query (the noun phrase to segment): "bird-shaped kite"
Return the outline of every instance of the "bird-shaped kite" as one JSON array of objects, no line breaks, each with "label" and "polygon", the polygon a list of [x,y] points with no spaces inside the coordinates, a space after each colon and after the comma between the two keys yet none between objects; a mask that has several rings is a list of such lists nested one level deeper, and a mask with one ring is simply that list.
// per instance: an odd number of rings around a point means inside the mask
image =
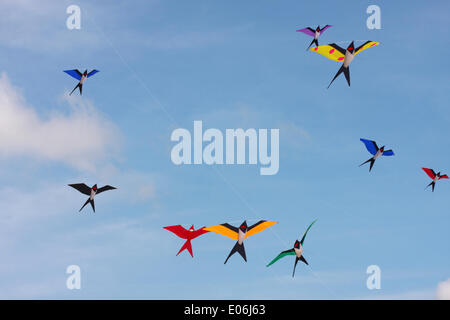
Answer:
[{"label": "bird-shaped kite", "polygon": [[334,43],[326,45],[316,47],[309,49],[312,51],[321,54],[329,59],[340,62],[342,62],[342,65],[330,83],[328,87],[329,88],[335,79],[342,73],[344,74],[349,86],[350,86],[350,75],[349,66],[355,56],[364,50],[372,47],[380,43],[373,41],[367,41],[359,47],[355,48],[353,40],[346,50]]},{"label": "bird-shaped kite", "polygon": [[375,141],[364,139],[359,139],[364,143],[367,149],[373,156],[373,157],[364,162],[359,166],[361,166],[369,162],[370,162],[369,172],[370,172],[375,162],[375,160],[381,156],[393,156],[394,152],[391,150],[385,150],[385,146],[380,147],[379,149]]},{"label": "bird-shaped kite", "polygon": [[95,209],[94,198],[96,195],[105,191],[116,189],[117,188],[107,185],[100,188],[97,188],[97,184],[96,184],[91,188],[87,186],[87,185],[83,183],[78,183],[80,184],[69,184],[69,185],[77,190],[82,193],[89,196],[89,197],[79,211],[79,212],[89,203],[90,203],[94,212],[95,212]]},{"label": "bird-shaped kite", "polygon": [[438,180],[443,179],[449,179],[448,175],[445,174],[443,175],[439,172],[436,174],[433,169],[426,168],[422,168],[425,172],[432,180],[432,182],[425,188],[428,188],[431,184],[432,188],[432,192],[434,192],[435,184]]},{"label": "bird-shaped kite", "polygon": [[317,220],[316,218],[310,225],[305,232],[301,240],[300,241],[296,240],[293,248],[282,252],[270,262],[267,266],[268,267],[270,266],[282,258],[289,255],[295,255],[296,257],[293,270],[292,277],[294,277],[297,263],[298,263],[299,259],[307,265],[308,265],[308,263],[304,257],[303,254],[303,244],[307,233],[312,226]]},{"label": "bird-shaped kite", "polygon": [[317,45],[315,46],[319,46],[318,39],[321,34],[327,29],[330,27],[332,27],[331,25],[327,25],[322,28],[319,27],[321,26],[317,26],[317,27],[315,30],[309,27],[302,29],[296,30],[296,32],[301,32],[313,37],[314,38],[306,50],[308,50],[314,42]]},{"label": "bird-shaped kite", "polygon": [[181,248],[177,254],[177,257],[183,250],[187,249],[191,256],[193,257],[193,253],[191,244],[191,240],[203,234],[209,232],[205,230],[205,226],[197,230],[195,230],[193,225],[187,230],[183,227],[180,225],[175,225],[173,226],[168,226],[163,228],[169,231],[170,231],[179,237],[186,240],[186,241]]},{"label": "bird-shaped kite", "polygon": [[82,95],[82,90],[83,84],[86,80],[88,78],[100,71],[94,69],[88,73],[86,69],[83,74],[78,69],[75,69],[71,70],[64,70],[64,72],[68,74],[79,81],[79,82],[71,92],[69,95],[71,95],[78,87],[81,95]]},{"label": "bird-shaped kite", "polygon": [[239,228],[233,226],[227,223],[222,224],[209,227],[205,228],[204,230],[217,233],[228,237],[237,241],[235,245],[229,254],[224,263],[225,265],[228,260],[234,253],[238,252],[242,257],[247,262],[245,250],[243,242],[246,238],[260,232],[269,227],[277,223],[275,222],[262,220],[249,227],[248,228],[246,221],[243,222]]}]

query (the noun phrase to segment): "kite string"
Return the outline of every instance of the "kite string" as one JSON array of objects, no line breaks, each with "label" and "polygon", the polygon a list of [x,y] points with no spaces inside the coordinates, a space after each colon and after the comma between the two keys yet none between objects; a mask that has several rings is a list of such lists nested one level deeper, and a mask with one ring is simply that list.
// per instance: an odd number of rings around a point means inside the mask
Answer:
[{"label": "kite string", "polygon": [[[171,122],[178,126],[177,122],[167,110],[142,79],[120,53],[109,38],[106,35],[98,26],[95,21],[90,19],[88,14],[88,19],[93,23],[96,29],[100,32],[103,37],[108,43],[125,66],[129,69],[140,84],[146,91],[157,105],[161,108]],[[258,221],[256,210],[251,207],[249,203],[245,199],[228,179],[214,166],[213,169],[229,187],[241,201],[252,213],[255,217]],[[317,276],[310,265],[310,271],[319,281],[333,296],[338,297],[321,279],[318,275]],[[280,242],[285,243],[281,237],[271,227],[270,230]],[[364,41],[362,40],[354,40],[357,41]]]},{"label": "kite string", "polygon": [[105,34],[102,29],[99,28],[94,19],[90,19],[88,14],[88,20],[92,22],[97,30],[100,32],[103,37],[108,43],[115,53],[126,67],[130,70],[133,75],[144,89],[145,89],[152,99],[160,108],[164,112],[171,122],[178,126],[177,122],[155,95],[154,95],[150,89],[138,74],[135,70],[125,59],[120,53],[109,38]]},{"label": "kite string", "polygon": [[321,277],[318,276],[314,271],[310,265],[308,265],[308,266],[310,270],[309,270],[313,276],[317,279],[318,279],[322,286],[326,288],[331,294],[332,295],[337,299],[339,299],[337,294],[329,287],[322,281]]},{"label": "kite string", "polygon": [[[163,111],[172,123],[178,126],[177,122],[167,110],[142,79],[120,53],[109,38],[106,35],[88,15],[88,18],[94,25],[97,30],[101,33],[103,37],[109,44],[119,58],[122,62],[132,73],[137,80],[150,96],[153,100]],[[214,166],[213,169],[229,187],[247,208],[252,212],[256,219],[258,219],[256,210],[251,207],[249,203],[245,199],[234,186],[231,182],[229,182],[221,172]],[[324,286],[335,296],[334,292],[327,286],[323,282],[312,270],[311,267],[311,272],[321,283]],[[271,227],[270,230],[276,237],[280,242],[285,243],[281,237]]]},{"label": "kite string", "polygon": [[[119,52],[112,42],[94,21],[96,19],[92,19],[88,16],[89,21],[93,23],[96,29],[100,32],[103,37],[108,43],[115,53],[126,67],[131,71],[134,76],[151,97],[156,103],[164,112],[171,122],[178,126],[178,123],[166,109],[163,104],[159,101],[142,79]],[[248,203],[232,184],[223,175],[215,166],[213,169],[229,187],[247,208],[252,212],[257,220],[257,213]],[[270,229],[273,234],[282,242],[284,242],[278,234],[271,229]],[[245,218],[242,219],[245,220]]]}]

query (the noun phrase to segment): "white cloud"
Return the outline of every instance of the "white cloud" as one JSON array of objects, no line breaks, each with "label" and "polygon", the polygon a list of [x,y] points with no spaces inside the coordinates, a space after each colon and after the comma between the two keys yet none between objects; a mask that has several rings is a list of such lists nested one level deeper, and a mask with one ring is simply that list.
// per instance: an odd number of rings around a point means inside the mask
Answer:
[{"label": "white cloud", "polygon": [[11,85],[7,76],[4,72],[0,78],[0,157],[29,156],[42,159],[64,162],[78,169],[95,170],[95,164],[107,156],[116,153],[121,137],[116,127],[110,122],[102,117],[95,109],[92,104],[79,97],[73,96],[64,98],[71,108],[69,114],[66,115],[58,111],[52,112],[46,120],[39,116],[33,107],[27,106],[26,102],[18,89]]},{"label": "white cloud", "polygon": [[440,300],[450,300],[450,278],[445,281],[439,283],[436,292],[436,298]]}]

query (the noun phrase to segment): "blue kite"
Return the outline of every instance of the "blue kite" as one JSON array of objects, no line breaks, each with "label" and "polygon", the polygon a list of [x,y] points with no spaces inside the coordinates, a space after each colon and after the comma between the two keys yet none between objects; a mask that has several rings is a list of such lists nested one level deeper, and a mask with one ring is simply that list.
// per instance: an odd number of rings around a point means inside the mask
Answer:
[{"label": "blue kite", "polygon": [[78,69],[75,69],[71,70],[64,70],[64,72],[68,74],[79,81],[79,82],[75,88],[73,89],[69,95],[71,95],[78,87],[81,95],[82,95],[82,90],[83,84],[86,80],[86,79],[99,72],[100,71],[96,70],[95,69],[88,73],[86,69],[83,74]]},{"label": "blue kite", "polygon": [[367,149],[373,156],[373,157],[364,162],[359,166],[361,166],[369,162],[370,162],[369,172],[370,172],[375,162],[375,160],[381,156],[393,156],[394,152],[390,149],[391,150],[385,150],[385,146],[380,147],[379,149],[375,141],[360,138],[360,142],[361,140],[365,145]]}]

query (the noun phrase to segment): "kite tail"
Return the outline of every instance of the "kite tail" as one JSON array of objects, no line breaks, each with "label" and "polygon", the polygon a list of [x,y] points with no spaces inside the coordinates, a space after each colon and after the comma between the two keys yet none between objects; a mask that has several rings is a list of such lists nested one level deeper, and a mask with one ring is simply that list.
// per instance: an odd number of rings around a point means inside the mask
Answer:
[{"label": "kite tail", "polygon": [[369,172],[370,172],[374,164],[375,160],[372,158],[370,163]]},{"label": "kite tail", "polygon": [[71,95],[79,86],[80,88],[80,92],[81,94],[81,89],[80,85],[82,84],[78,83],[75,87],[70,93],[69,95]]},{"label": "kite tail", "polygon": [[343,72],[346,77],[347,81],[349,84],[350,85],[349,78],[350,80],[349,72],[349,68],[344,67],[344,65],[343,64],[336,74],[332,80],[327,88],[328,89],[337,77]]},{"label": "kite tail", "polygon": [[309,265],[305,258],[304,258],[302,254],[299,259],[297,256],[296,258],[293,271],[292,277],[294,277],[297,264],[299,260],[300,260],[306,264],[307,265]]},{"label": "kite tail", "polygon": [[90,202],[90,198],[88,198],[86,202],[84,204],[80,209],[79,212]]},{"label": "kite tail", "polygon": [[224,263],[225,264],[226,264],[228,260],[233,254],[237,252],[242,256],[245,261],[247,261],[246,259],[246,255],[244,246],[243,242],[242,244],[239,244],[239,242],[236,242],[235,246],[234,246]]},{"label": "kite tail", "polygon": [[183,250],[187,249],[188,251],[191,255],[193,257],[192,247],[191,244],[190,240],[187,240],[181,248],[177,254],[177,257]]},{"label": "kite tail", "polygon": [[434,192],[435,184],[434,180],[433,182],[430,183],[427,187],[431,185],[432,187],[432,192]]},{"label": "kite tail", "polygon": [[307,261],[302,254],[300,257],[300,260],[306,264],[307,265],[309,265]]},{"label": "kite tail", "polygon": [[297,264],[300,259],[297,257],[296,258],[294,265],[292,276],[293,278],[295,274],[295,271]]},{"label": "kite tail", "polygon": [[343,67],[344,69],[343,71],[346,79],[348,83],[349,88],[350,86],[350,76],[349,67]]},{"label": "kite tail", "polygon": [[375,161],[373,158],[371,158],[359,165],[360,166],[361,166],[369,162],[370,162],[369,172],[370,172],[372,168]]},{"label": "kite tail", "polygon": [[319,47],[318,40],[317,39],[313,39],[312,41],[306,50],[307,52],[308,50],[312,45],[313,44],[315,43],[317,47],[318,45]]}]

